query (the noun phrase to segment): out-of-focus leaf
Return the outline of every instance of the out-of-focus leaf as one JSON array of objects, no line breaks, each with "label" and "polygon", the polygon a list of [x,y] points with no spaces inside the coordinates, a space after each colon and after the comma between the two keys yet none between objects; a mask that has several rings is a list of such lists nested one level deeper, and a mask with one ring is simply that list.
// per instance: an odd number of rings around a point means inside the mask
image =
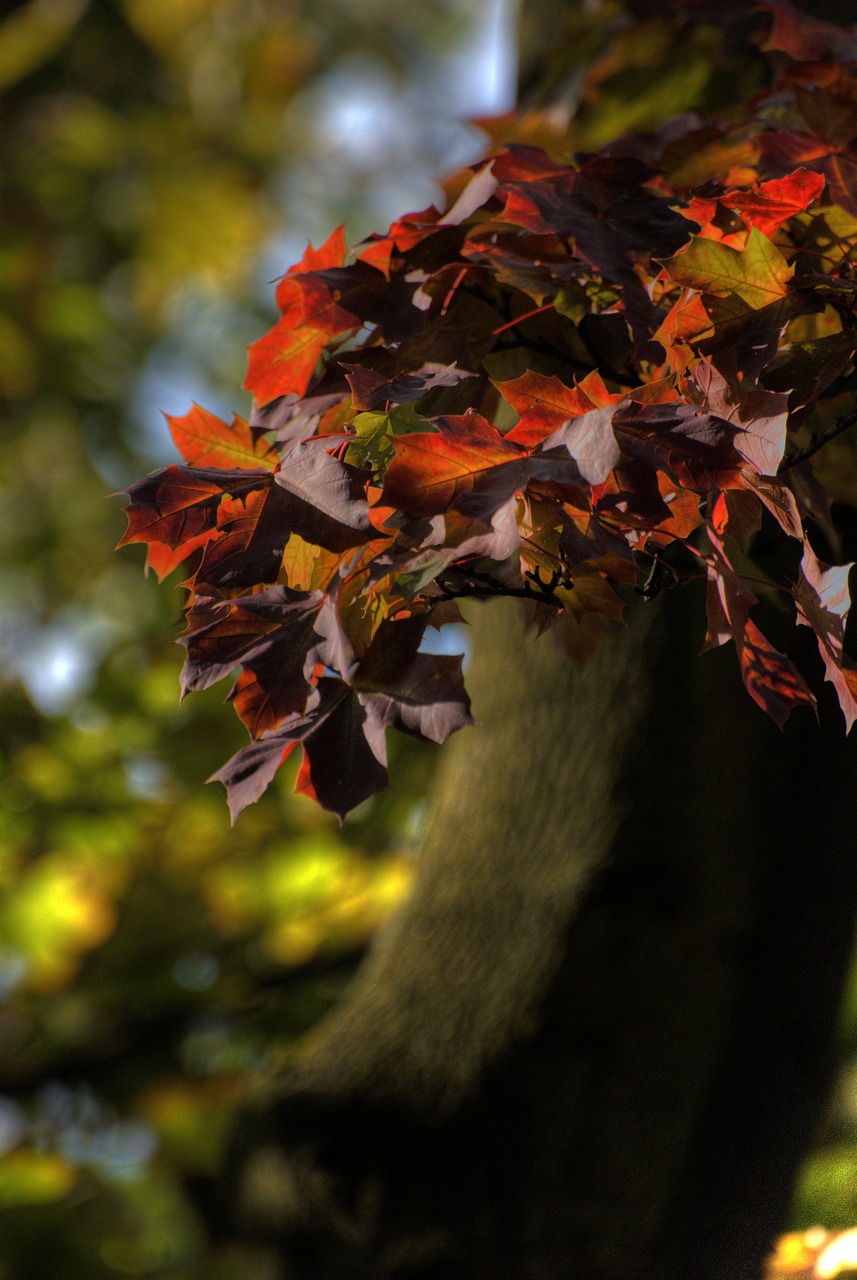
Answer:
[{"label": "out-of-focus leaf", "polygon": [[44,1204],[60,1200],[72,1190],[77,1180],[77,1171],[61,1157],[55,1154],[19,1148],[0,1157],[0,1208],[10,1209],[22,1206]]}]

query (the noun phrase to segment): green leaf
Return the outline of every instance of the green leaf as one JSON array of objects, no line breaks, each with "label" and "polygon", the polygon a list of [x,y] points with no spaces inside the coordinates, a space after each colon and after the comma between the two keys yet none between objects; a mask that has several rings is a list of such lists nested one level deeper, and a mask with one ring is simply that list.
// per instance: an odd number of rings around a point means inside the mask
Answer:
[{"label": "green leaf", "polygon": [[379,478],[383,477],[395,454],[393,436],[433,430],[430,422],[416,413],[411,403],[393,406],[388,412],[367,411],[358,414],[351,424],[355,431],[355,438],[348,450],[346,461],[357,467],[371,467]]},{"label": "green leaf", "polygon": [[661,260],[661,264],[675,283],[696,289],[703,293],[740,300],[745,306],[736,307],[736,314],[745,312],[748,307],[754,311],[786,297],[787,285],[794,270],[771,241],[756,228],[752,228],[745,249],[738,250],[720,242],[692,236],[689,247],[671,258]]}]

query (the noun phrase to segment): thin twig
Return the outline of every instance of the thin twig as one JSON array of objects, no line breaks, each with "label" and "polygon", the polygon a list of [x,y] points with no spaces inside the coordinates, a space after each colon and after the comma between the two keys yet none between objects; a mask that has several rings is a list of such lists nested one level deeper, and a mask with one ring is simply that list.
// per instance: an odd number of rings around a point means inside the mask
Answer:
[{"label": "thin twig", "polygon": [[813,438],[811,442],[802,449],[783,459],[778,469],[778,475],[805,461],[811,457],[827,443],[842,433],[857,422],[857,409],[839,419],[830,427]]}]

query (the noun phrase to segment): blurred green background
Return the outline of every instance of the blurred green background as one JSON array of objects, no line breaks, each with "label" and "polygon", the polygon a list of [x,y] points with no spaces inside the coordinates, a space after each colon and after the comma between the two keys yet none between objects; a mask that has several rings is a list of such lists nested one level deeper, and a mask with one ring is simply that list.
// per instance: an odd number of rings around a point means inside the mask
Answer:
[{"label": "blurred green background", "polygon": [[268,328],[274,316],[272,280],[343,219],[352,240],[438,198],[437,174],[479,154],[483,136],[457,119],[512,104],[512,63],[492,60],[504,7],[445,0],[410,6],[376,0],[29,0],[0,19],[0,1069],[0,1276],[5,1280],[152,1275],[246,1276],[248,1263],[227,1246],[209,1249],[181,1186],[185,1177],[217,1171],[230,1116],[251,1073],[288,1059],[303,1032],[335,1000],[374,928],[405,891],[434,756],[411,740],[398,742],[392,765],[395,790],[362,808],[345,826],[291,792],[287,777],[230,831],[224,793],[204,780],[247,739],[219,688],[178,704],[179,647],[173,644],[183,593],[142,576],[143,548],[112,550],[124,527],[121,501],[107,495],[174,457],[160,412],[185,413],[193,398],[218,412],[247,412],[244,347]]},{"label": "blurred green background", "polygon": [[[93,1280],[129,1276],[247,1280],[253,1265],[233,1244],[210,1244],[183,1187],[194,1176],[218,1173],[230,1118],[251,1077],[299,1053],[301,1036],[339,995],[373,930],[406,891],[434,763],[433,749],[402,738],[391,744],[393,791],[362,806],[343,827],[279,782],[230,829],[223,791],[203,783],[246,739],[219,688],[178,703],[180,591],[142,576],[143,548],[112,550],[124,528],[121,502],[107,495],[174,457],[159,410],[184,414],[193,398],[218,413],[247,412],[244,350],[274,319],[272,280],[343,220],[351,241],[439,198],[437,175],[479,155],[485,137],[461,120],[509,110],[515,94],[515,0],[26,0],[0,19],[0,998],[0,1280]],[[524,80],[554,103],[552,126],[563,129],[580,94],[584,64],[592,91],[576,137],[591,146],[626,128],[652,125],[711,96],[711,39],[704,35],[676,62],[667,26],[654,19],[629,27],[619,0],[565,6],[564,43],[524,6]],[[857,981],[844,1018],[845,1071],[822,1147],[806,1173],[795,1222],[845,1226],[857,1221]],[[534,137],[547,123],[533,118],[523,132]]]}]

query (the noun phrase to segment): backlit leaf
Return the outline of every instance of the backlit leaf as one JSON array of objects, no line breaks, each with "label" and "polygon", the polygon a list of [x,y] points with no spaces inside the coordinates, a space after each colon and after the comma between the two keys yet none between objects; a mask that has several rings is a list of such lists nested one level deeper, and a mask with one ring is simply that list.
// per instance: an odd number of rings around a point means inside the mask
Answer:
[{"label": "backlit leaf", "polygon": [[721,198],[729,207],[738,211],[746,222],[769,238],[788,220],[804,210],[815,200],[819,198],[824,189],[825,181],[823,175],[804,169],[798,169],[782,178],[763,182],[753,191],[729,193]]},{"label": "backlit leaf", "polygon": [[244,386],[252,392],[258,402],[263,405],[283,395],[294,393],[301,396],[305,393],[318,361],[330,338],[354,331],[360,327],[360,321],[337,305],[330,295],[325,296],[323,290],[316,290],[314,305],[315,324],[304,323],[288,313],[270,330],[248,348],[249,369]]},{"label": "backlit leaf", "polygon": [[[661,260],[661,264],[675,283],[692,287],[704,293],[731,298],[751,309],[756,310],[785,297],[793,270],[770,240],[755,227],[751,231],[745,250],[737,250],[727,245],[698,237],[692,237],[689,247],[673,257]],[[741,314],[740,305],[735,313]]]},{"label": "backlit leaf", "polygon": [[[306,391],[317,362],[329,341],[359,328],[362,320],[340,303],[345,282],[335,270],[344,263],[345,249],[344,237],[340,227],[317,252],[310,245],[298,270],[285,276],[279,283],[276,296],[282,317],[271,330],[248,348],[249,366],[245,387],[253,393],[258,403],[263,405],[280,396],[292,393],[302,396]],[[307,262],[318,264],[307,270]]]},{"label": "backlit leaf", "polygon": [[180,417],[165,415],[173,441],[186,462],[193,466],[230,469],[244,467],[254,469],[262,466],[274,470],[279,462],[275,450],[258,432],[254,433],[243,419],[236,416],[230,425],[195,403],[188,414]]},{"label": "backlit leaf", "polygon": [[707,535],[713,551],[708,570],[708,611],[709,623],[705,649],[734,640],[745,685],[752,699],[782,728],[791,712],[800,704],[815,708],[815,698],[790,660],[772,646],[749,616],[755,597],[740,581],[726,555],[722,543],[710,528]]},{"label": "backlit leaf", "polygon": [[752,620],[748,619],[737,642],[741,670],[746,688],[753,700],[782,728],[791,712],[800,704],[815,708],[815,698],[791,661],[770,644]]},{"label": "backlit leaf", "polygon": [[383,492],[384,501],[413,515],[432,516],[447,510],[460,495],[471,493],[479,481],[494,469],[521,460],[522,450],[506,439],[478,413],[432,419],[435,432],[396,437],[394,441],[395,458],[386,471]]},{"label": "backlit leaf", "polygon": [[323,245],[316,249],[309,242],[300,262],[288,268],[287,276],[323,270],[327,268],[343,265],[347,257],[348,249],[344,231],[344,225],[340,224],[331,233]]},{"label": "backlit leaf", "polygon": [[579,417],[595,408],[619,403],[623,397],[619,394],[609,392],[596,369],[573,387],[566,386],[554,375],[547,377],[529,370],[518,378],[494,384],[508,402],[521,416],[520,422],[505,436],[507,440],[529,447],[540,444],[568,420]]},{"label": "backlit leaf", "polygon": [[347,461],[354,466],[371,468],[379,481],[383,477],[387,467],[396,455],[392,439],[396,436],[424,430],[431,425],[428,420],[419,416],[410,403],[395,405],[384,412],[360,412],[352,419],[350,426],[355,434],[346,454]]},{"label": "backlit leaf", "polygon": [[128,529],[118,545],[140,542],[163,544],[169,551],[170,555],[159,555],[153,565],[161,577],[184,560],[190,553],[206,543],[217,532],[217,512],[225,496],[240,499],[270,485],[271,473],[265,470],[221,470],[173,466],[137,482],[125,491],[130,499],[126,512]]},{"label": "backlit leaf", "polygon": [[773,13],[773,22],[762,47],[769,50],[783,50],[799,61],[816,61],[832,56],[838,60],[845,62],[857,60],[857,29],[845,27],[821,20],[804,11],[798,9],[783,0],[770,0],[768,7]]},{"label": "backlit leaf", "polygon": [[[250,349],[251,420],[226,423],[197,407],[169,423],[185,462],[130,489],[128,541],[146,542],[149,565],[162,574],[191,557],[185,685],[196,689],[237,671],[231,699],[255,741],[222,771],[234,813],[257,797],[290,751],[302,747],[296,789],[341,814],[386,784],[386,729],[393,727],[438,741],[470,720],[458,659],[419,652],[428,617],[462,597],[523,596],[539,630],[550,629],[576,661],[591,656],[634,585],[647,599],[707,572],[707,647],[734,642],[748,694],[779,724],[813,696],[789,658],[771,645],[756,621],[750,582],[768,583],[771,600],[795,599],[799,622],[813,629],[849,724],[857,717],[857,668],[844,653],[847,567],[821,566],[805,542],[805,527],[838,552],[842,523],[834,502],[851,502],[857,490],[847,428],[853,421],[857,120],[850,30],[805,16],[784,0],[771,0],[770,79],[753,75],[752,98],[716,120],[705,114],[710,72],[708,45],[665,79],[621,84],[608,62],[584,86],[586,102],[575,125],[581,137],[654,113],[652,132],[625,135],[595,153],[571,155],[513,142],[454,178],[447,211],[407,214],[361,244],[350,262],[342,227],[277,282],[280,322]],[[741,547],[741,577],[726,554],[726,536]],[[667,119],[669,93],[684,95],[674,111],[700,111]],[[804,557],[797,585],[788,579],[798,544]],[[593,109],[595,86],[609,104],[602,118]]]}]

